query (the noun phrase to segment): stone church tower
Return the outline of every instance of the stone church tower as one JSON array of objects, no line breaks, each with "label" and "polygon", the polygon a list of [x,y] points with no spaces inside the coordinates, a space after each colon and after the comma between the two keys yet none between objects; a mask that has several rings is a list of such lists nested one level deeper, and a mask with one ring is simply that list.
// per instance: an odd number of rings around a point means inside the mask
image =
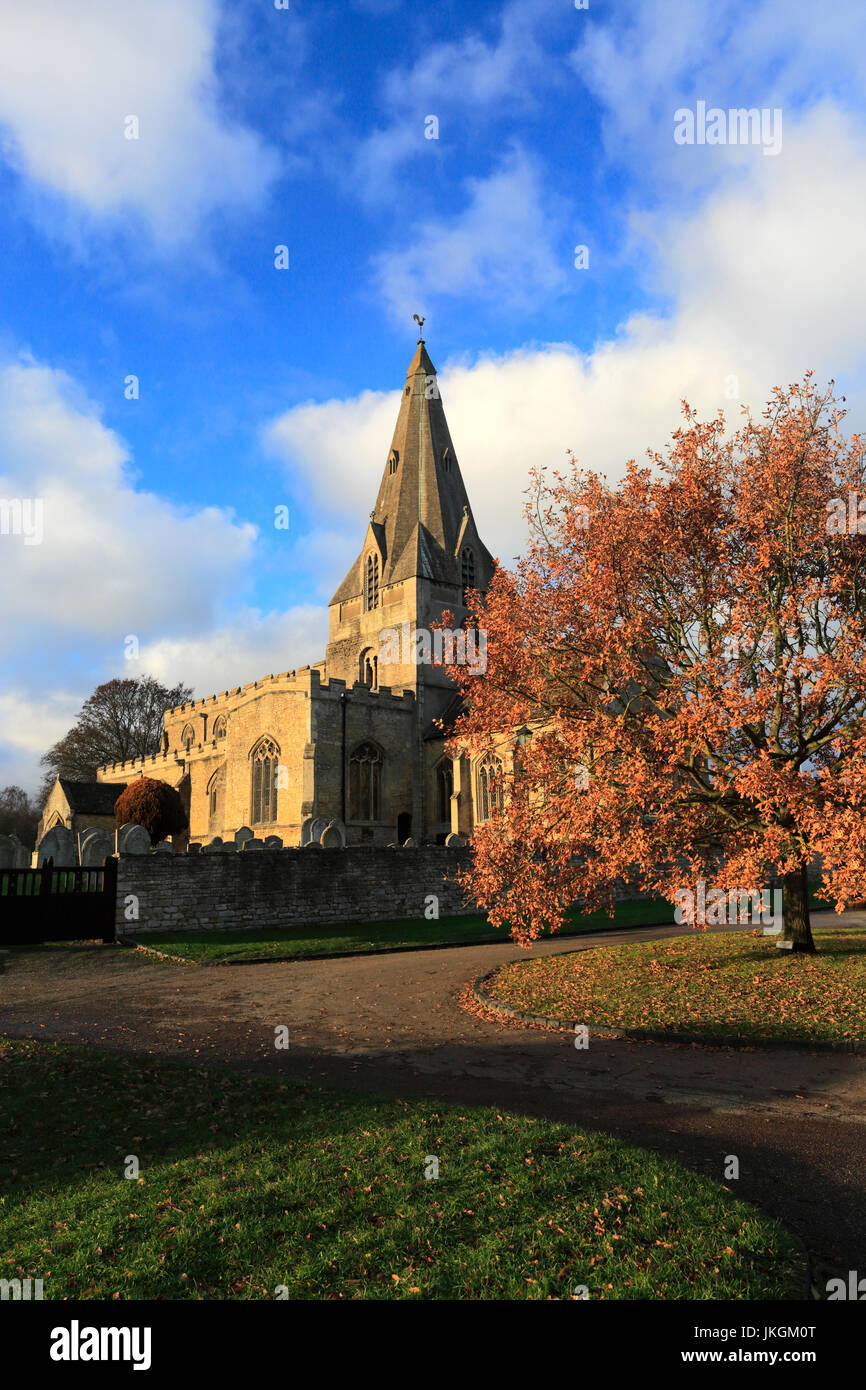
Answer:
[{"label": "stone church tower", "polygon": [[[452,612],[454,628],[462,627],[466,612],[464,588],[487,589],[495,561],[479,537],[439,392],[436,371],[421,338],[408,370],[393,437],[361,551],[332,599],[329,609],[330,639],[326,655],[328,675],[348,682],[410,691],[415,695],[418,769],[412,823],[419,827],[431,821],[424,804],[423,743],[437,731],[433,721],[442,718],[454,702],[455,690],[446,668],[413,659],[417,652],[416,630],[429,634],[445,610]],[[383,664],[381,633],[388,628],[399,635],[400,660]]]},{"label": "stone church tower", "polygon": [[470,768],[445,757],[440,721],[454,712],[457,694],[446,667],[429,664],[432,624],[450,609],[453,630],[463,629],[466,588],[487,588],[495,563],[477,530],[439,392],[436,372],[422,337],[408,371],[378,493],[359,552],[329,604],[329,640],[324,661],[192,702],[166,713],[163,752],[153,757],[99,769],[99,781],[128,781],[141,773],[176,784],[189,805],[191,839],[203,841],[249,826],[259,839],[274,834],[286,844],[302,843],[311,828],[334,822],[346,843],[395,843],[408,838],[441,842],[451,830],[470,835],[476,816]]}]

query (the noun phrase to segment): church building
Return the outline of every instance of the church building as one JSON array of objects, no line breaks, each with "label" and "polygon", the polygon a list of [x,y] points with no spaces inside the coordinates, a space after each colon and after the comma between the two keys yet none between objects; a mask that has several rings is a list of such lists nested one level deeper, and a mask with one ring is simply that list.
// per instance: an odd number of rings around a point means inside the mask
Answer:
[{"label": "church building", "polygon": [[439,392],[435,368],[421,337],[408,372],[377,495],[359,551],[329,604],[329,640],[323,661],[186,703],[166,712],[161,753],[99,768],[98,781],[128,783],[143,774],[177,786],[189,811],[189,839],[204,843],[248,826],[259,840],[276,835],[288,846],[306,842],[312,826],[333,825],[347,844],[442,843],[450,833],[470,837],[476,821],[489,815],[496,767],[445,756],[445,737],[460,704],[447,666],[429,663],[433,625],[446,609],[452,612],[452,659],[478,660],[476,633],[463,634],[467,589],[487,589],[495,561],[479,536]]}]

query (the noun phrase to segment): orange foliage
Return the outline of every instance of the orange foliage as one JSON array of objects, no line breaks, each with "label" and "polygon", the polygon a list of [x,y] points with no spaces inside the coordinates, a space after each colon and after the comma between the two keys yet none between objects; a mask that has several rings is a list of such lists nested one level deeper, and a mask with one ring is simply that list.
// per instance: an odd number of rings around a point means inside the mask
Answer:
[{"label": "orange foliage", "polygon": [[506,773],[505,807],[476,830],[470,885],[497,925],[509,924],[522,944],[560,926],[567,905],[612,906],[614,884],[623,879],[662,897],[702,877],[722,888],[758,887],[774,869],[793,876],[816,854],[823,856],[824,892],[841,905],[866,892],[866,537],[830,524],[852,492],[866,498],[860,438],[843,439],[833,387],[819,394],[809,373],[803,382],[775,392],[760,420],[748,414],[736,434],[727,434],[723,416],[701,423],[689,407],[664,456],[650,454],[651,466],[630,465],[617,486],[590,472],[533,473],[529,549],[513,571],[498,569],[484,601],[477,597],[475,623],[487,631],[488,663],[485,675],[458,674],[468,707],[453,742],[478,753],[527,722],[537,733]]}]

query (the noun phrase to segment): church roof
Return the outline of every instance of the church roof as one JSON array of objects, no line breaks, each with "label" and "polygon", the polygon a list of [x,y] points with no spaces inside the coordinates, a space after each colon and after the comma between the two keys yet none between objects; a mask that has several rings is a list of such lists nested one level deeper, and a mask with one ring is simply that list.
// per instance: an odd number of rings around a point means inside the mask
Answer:
[{"label": "church roof", "polygon": [[127,784],[119,783],[106,783],[72,780],[62,776],[58,779],[71,813],[97,814],[109,816],[113,814],[115,803]]},{"label": "church roof", "polygon": [[[438,388],[436,371],[422,338],[410,364],[374,510],[370,515],[375,540],[383,556],[379,583],[386,585],[420,576],[458,587],[461,582],[459,551],[462,540],[470,540],[491,568],[492,558],[477,536],[468,498]],[[343,602],[362,594],[364,548],[330,602]]]}]

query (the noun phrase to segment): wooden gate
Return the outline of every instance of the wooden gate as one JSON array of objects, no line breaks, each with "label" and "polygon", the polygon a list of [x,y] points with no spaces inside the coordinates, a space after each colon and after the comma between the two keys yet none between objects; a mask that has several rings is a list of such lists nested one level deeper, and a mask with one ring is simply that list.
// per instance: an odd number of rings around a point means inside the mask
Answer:
[{"label": "wooden gate", "polygon": [[117,859],[109,856],[102,867],[54,868],[52,859],[45,860],[39,869],[0,869],[0,945],[18,945],[63,940],[100,939],[107,943],[115,940],[115,912],[117,873]]}]

